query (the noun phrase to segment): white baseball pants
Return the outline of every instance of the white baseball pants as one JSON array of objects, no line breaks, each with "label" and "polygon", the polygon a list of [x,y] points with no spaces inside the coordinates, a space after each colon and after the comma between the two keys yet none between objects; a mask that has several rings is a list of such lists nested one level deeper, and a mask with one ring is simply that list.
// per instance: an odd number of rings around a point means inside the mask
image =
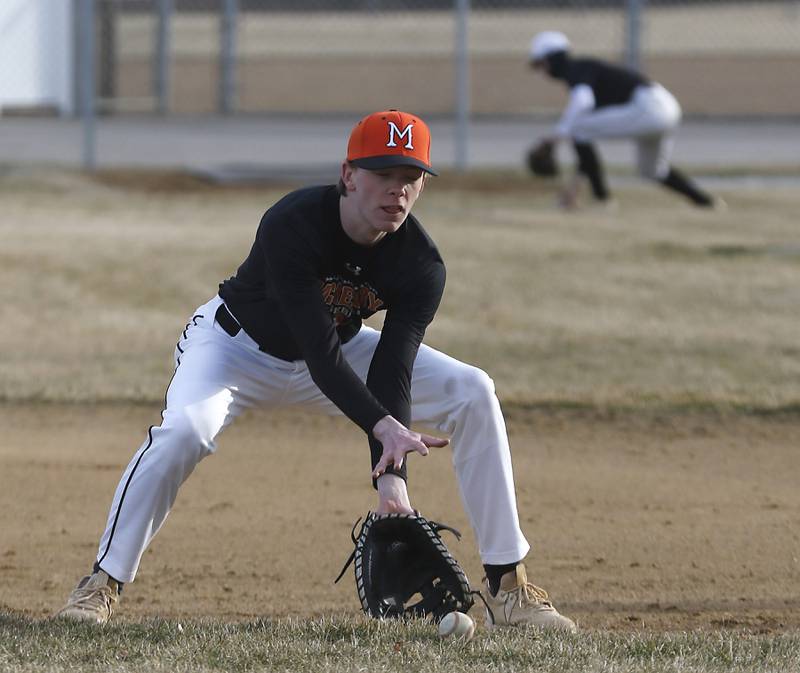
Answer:
[{"label": "white baseball pants", "polygon": [[632,138],[637,147],[637,170],[643,177],[658,179],[667,176],[674,142],[673,133],[680,122],[682,114],[679,103],[669,91],[659,84],[637,87],[631,101],[624,105],[608,106],[578,116],[570,129],[575,140],[586,141],[609,138]]},{"label": "white baseball pants", "polygon": [[[232,338],[213,319],[222,301],[218,296],[196,310],[175,350],[176,369],[168,388],[161,426],[150,428],[147,439],[132,458],[116,490],[97,558],[102,569],[121,582],[133,582],[144,551],[165,521],[180,487],[201,459],[215,451],[217,435],[246,409],[296,406],[333,415],[342,414],[314,383],[304,361],[287,362],[259,351],[256,343],[242,330]],[[505,425],[492,380],[484,372],[422,344],[415,360],[412,381],[412,421],[432,427],[450,436],[455,470],[462,500],[478,541],[480,557],[485,564],[508,564],[522,559],[530,549],[519,525],[509,445]],[[381,333],[364,326],[357,335],[341,348],[351,367],[364,381]]]}]

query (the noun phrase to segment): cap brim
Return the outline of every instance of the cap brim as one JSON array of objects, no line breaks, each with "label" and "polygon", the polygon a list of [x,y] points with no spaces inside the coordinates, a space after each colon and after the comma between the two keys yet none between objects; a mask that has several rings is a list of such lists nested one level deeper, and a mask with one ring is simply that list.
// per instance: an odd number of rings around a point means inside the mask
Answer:
[{"label": "cap brim", "polygon": [[349,163],[361,168],[369,170],[376,170],[402,166],[410,166],[418,168],[434,176],[438,176],[437,172],[423,162],[415,158],[401,155],[384,155],[350,160]]}]

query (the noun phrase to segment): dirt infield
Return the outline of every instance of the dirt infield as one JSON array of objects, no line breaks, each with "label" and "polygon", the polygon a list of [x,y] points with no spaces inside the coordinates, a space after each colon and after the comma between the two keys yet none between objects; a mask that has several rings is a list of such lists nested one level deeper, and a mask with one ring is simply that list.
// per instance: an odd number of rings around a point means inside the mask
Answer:
[{"label": "dirt infield", "polygon": [[[663,416],[634,414],[624,417],[572,412],[534,412],[511,408],[508,414],[523,527],[535,547],[528,560],[532,577],[549,590],[556,604],[588,629],[641,629],[668,630],[734,628],[766,632],[800,628],[800,540],[800,498],[796,486],[800,424],[797,418],[700,415]],[[343,420],[291,415],[254,415],[242,419],[221,438],[219,454],[201,464],[182,490],[172,516],[145,556],[137,581],[125,589],[120,618],[148,616],[216,616],[225,618],[356,613],[359,609],[351,576],[335,587],[332,582],[350,551],[349,526],[373,504],[365,445],[359,431]],[[0,449],[1,607],[43,617],[58,607],[78,575],[89,569],[117,479],[159,410],[149,406],[6,405],[0,408],[5,435]],[[429,517],[444,520],[465,532],[463,542],[450,544],[474,583],[482,577],[472,536],[459,503],[446,449],[411,465],[412,499]]]}]

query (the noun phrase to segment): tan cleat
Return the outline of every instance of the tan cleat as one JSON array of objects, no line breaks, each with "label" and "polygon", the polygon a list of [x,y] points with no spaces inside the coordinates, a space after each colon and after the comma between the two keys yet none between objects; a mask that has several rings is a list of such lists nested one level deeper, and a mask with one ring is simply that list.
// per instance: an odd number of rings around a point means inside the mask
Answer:
[{"label": "tan cleat", "polygon": [[491,613],[486,609],[486,622],[488,628],[521,624],[527,624],[546,629],[558,629],[573,633],[577,631],[575,623],[570,619],[561,615],[552,605],[545,590],[528,582],[525,567],[520,562],[514,570],[503,575],[496,597],[492,596],[489,590],[488,580],[485,584],[487,607],[491,609]]},{"label": "tan cleat", "polygon": [[65,606],[57,612],[55,616],[80,621],[89,621],[103,626],[111,616],[114,604],[118,601],[119,593],[119,585],[117,581],[109,577],[104,571],[100,570],[90,576],[83,577],[70,595]]}]

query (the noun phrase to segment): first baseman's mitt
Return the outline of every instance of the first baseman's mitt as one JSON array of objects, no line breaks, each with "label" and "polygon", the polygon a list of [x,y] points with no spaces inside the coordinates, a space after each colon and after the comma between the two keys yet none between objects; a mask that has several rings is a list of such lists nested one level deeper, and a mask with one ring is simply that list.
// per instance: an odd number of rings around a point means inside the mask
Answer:
[{"label": "first baseman's mitt", "polygon": [[535,175],[541,177],[554,177],[559,174],[559,170],[555,155],[555,145],[549,141],[541,141],[530,147],[527,157],[527,162],[529,170]]},{"label": "first baseman's mitt", "polygon": [[356,548],[335,581],[340,580],[348,566],[354,561],[356,586],[363,610],[368,616],[379,618],[431,617],[437,622],[451,611],[467,612],[473,605],[472,593],[465,573],[447,549],[439,535],[440,530],[450,530],[460,540],[460,533],[454,529],[413,514],[377,514],[369,512],[356,539],[355,530],[360,518],[356,522],[350,535]]}]

